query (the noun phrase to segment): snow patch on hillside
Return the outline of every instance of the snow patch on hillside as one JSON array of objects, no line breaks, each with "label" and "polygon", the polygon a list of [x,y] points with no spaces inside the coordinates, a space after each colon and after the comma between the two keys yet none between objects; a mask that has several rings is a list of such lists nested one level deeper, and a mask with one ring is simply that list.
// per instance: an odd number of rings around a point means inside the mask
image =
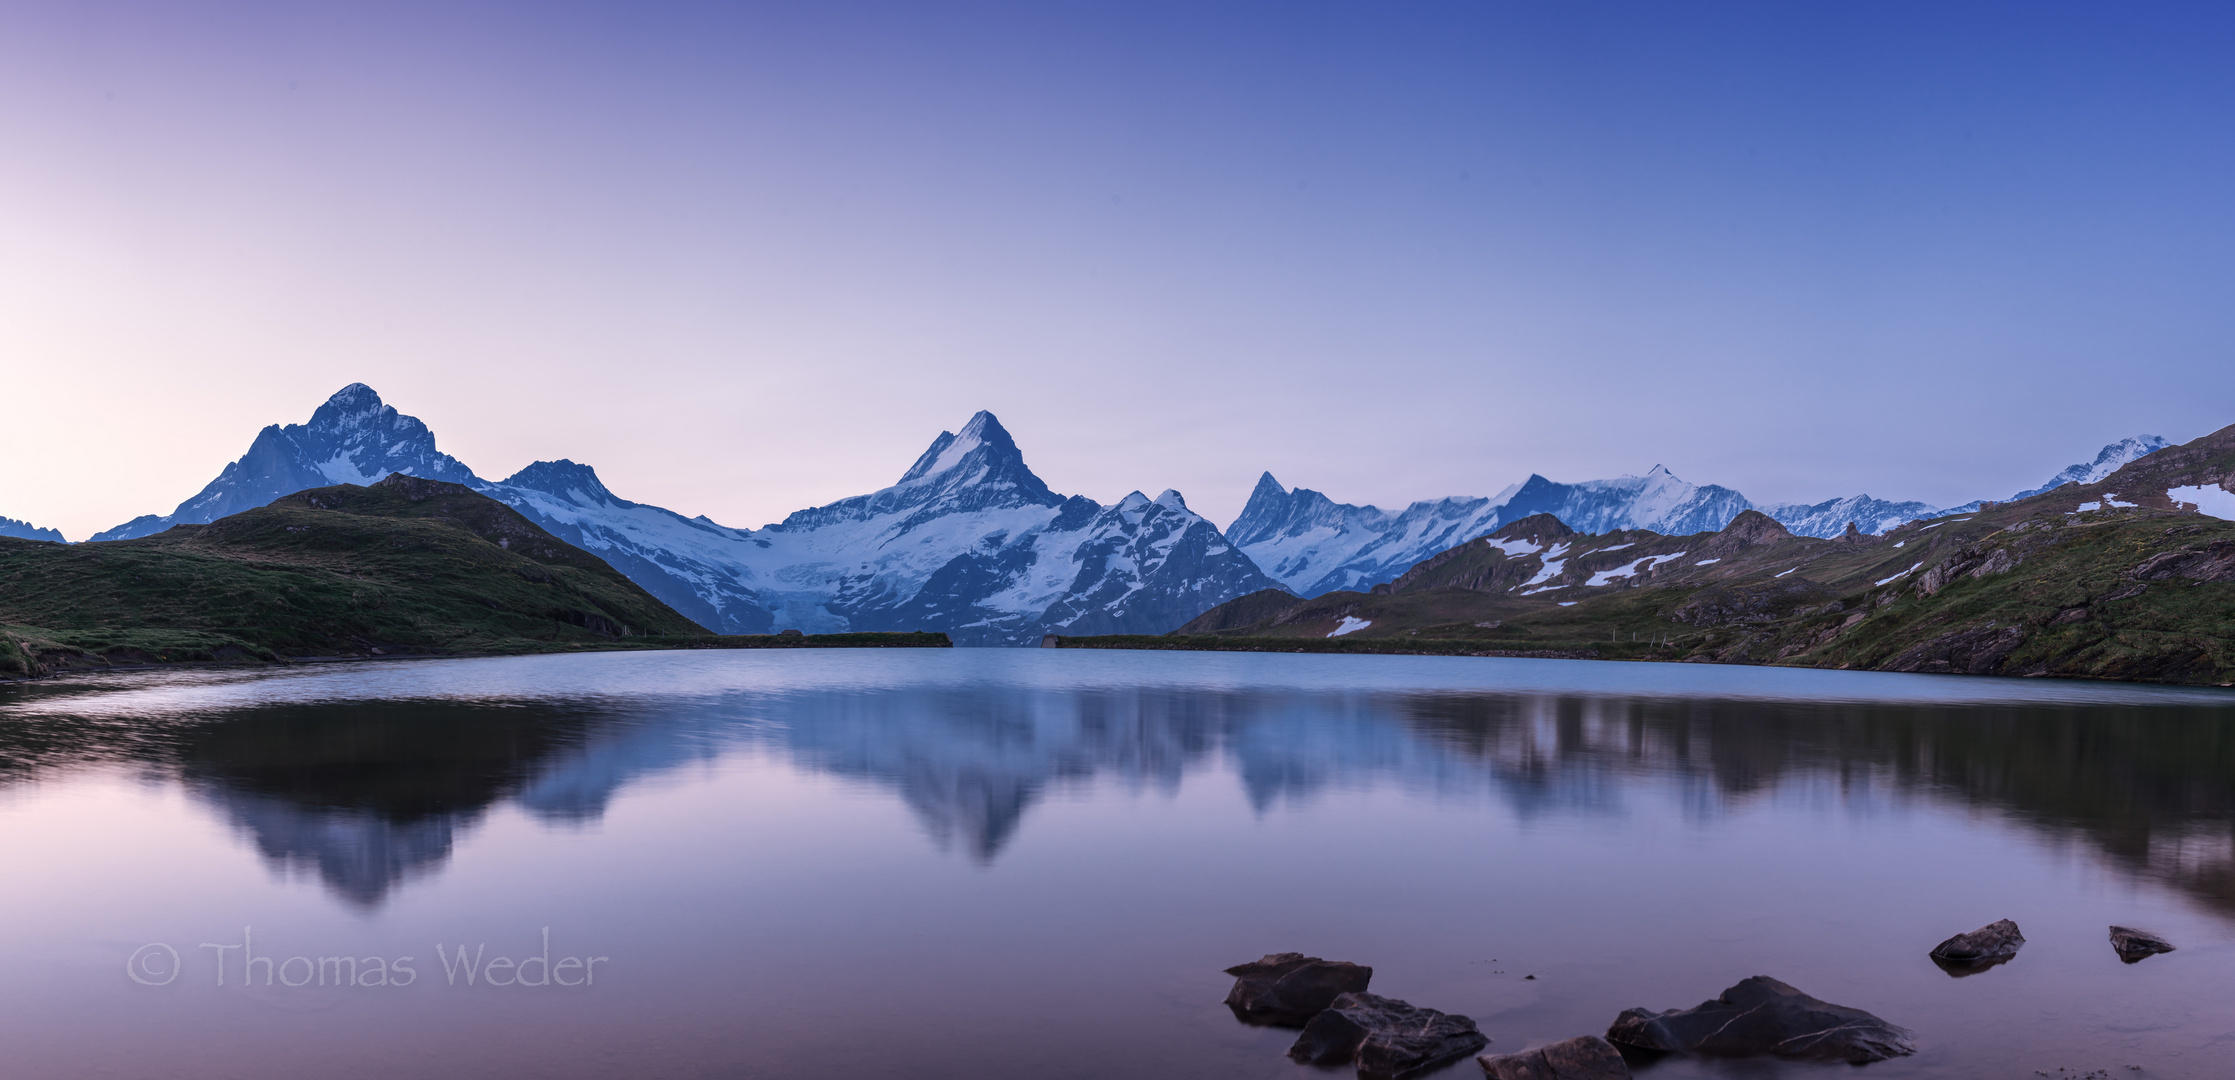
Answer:
[{"label": "snow patch on hillside", "polygon": [[2226,520],[2235,520],[2235,494],[2220,487],[2186,486],[2168,490],[2165,494],[2177,504],[2193,505],[2199,513]]}]

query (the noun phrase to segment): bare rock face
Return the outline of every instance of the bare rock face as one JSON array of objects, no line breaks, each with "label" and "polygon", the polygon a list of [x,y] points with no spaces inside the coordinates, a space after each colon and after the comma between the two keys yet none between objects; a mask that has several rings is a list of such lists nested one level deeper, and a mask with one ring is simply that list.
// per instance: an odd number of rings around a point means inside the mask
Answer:
[{"label": "bare rock face", "polygon": [[1780,1057],[1861,1064],[1915,1053],[1915,1033],[1861,1010],[1825,1002],[1767,976],[1754,976],[1734,985],[1716,998],[1691,1009],[1656,1012],[1636,1007],[1620,1014],[1605,1037],[1618,1045],[1659,1052],[1688,1052],[1729,1057],[1772,1055]]},{"label": "bare rock face", "polygon": [[1476,1059],[1491,1080],[1631,1080],[1632,1072],[1617,1050],[1605,1040],[1596,1036],[1582,1036],[1518,1054],[1481,1056]]},{"label": "bare rock face", "polygon": [[1366,991],[1372,976],[1372,968],[1347,962],[1329,961],[1296,953],[1280,953],[1225,969],[1237,979],[1225,1002],[1238,1019],[1251,1024],[1300,1028],[1329,1007],[1341,994]]},{"label": "bare rock face", "polygon": [[1332,1065],[1355,1062],[1358,1076],[1367,1080],[1400,1080],[1441,1066],[1485,1048],[1489,1042],[1470,1018],[1417,1007],[1402,1001],[1359,992],[1341,994],[1328,1009],[1312,1019],[1289,1051],[1289,1058],[1303,1064]]},{"label": "bare rock face", "polygon": [[2161,937],[2146,931],[2116,925],[2109,927],[2110,941],[2122,961],[2130,965],[2155,954],[2175,951],[2175,947]]},{"label": "bare rock face", "polygon": [[2003,919],[1971,932],[1956,935],[1942,942],[1931,951],[1931,957],[1953,976],[1961,976],[1978,972],[2013,959],[2026,940],[2012,920]]}]

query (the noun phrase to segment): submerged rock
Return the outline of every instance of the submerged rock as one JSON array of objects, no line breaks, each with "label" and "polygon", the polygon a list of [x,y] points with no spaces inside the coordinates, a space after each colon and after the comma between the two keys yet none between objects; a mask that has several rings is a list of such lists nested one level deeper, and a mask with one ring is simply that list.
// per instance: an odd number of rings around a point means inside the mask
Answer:
[{"label": "submerged rock", "polygon": [[1930,956],[1948,973],[1957,977],[1978,972],[2013,959],[2026,940],[2013,920],[2003,919],[1973,931],[1956,935],[1942,942],[1931,951]]},{"label": "submerged rock", "polygon": [[1366,991],[1372,975],[1372,967],[1283,952],[1226,969],[1226,973],[1238,977],[1225,1002],[1239,1020],[1252,1024],[1300,1028],[1332,1004],[1340,994]]},{"label": "submerged rock", "polygon": [[1341,994],[1328,1009],[1312,1019],[1288,1053],[1298,1063],[1326,1065],[1354,1062],[1359,1076],[1371,1080],[1400,1080],[1480,1051],[1490,1043],[1470,1018],[1415,1006],[1368,993],[1358,992]]},{"label": "submerged rock", "polygon": [[1778,980],[1761,975],[1745,979],[1697,1008],[1659,1012],[1634,1007],[1620,1014],[1605,1036],[1614,1044],[1661,1052],[1688,1052],[1731,1057],[1763,1055],[1858,1064],[1911,1054],[1916,1050],[1914,1033],[1862,1010],[1824,1002]]},{"label": "submerged rock", "polygon": [[1596,1036],[1582,1036],[1518,1054],[1477,1057],[1489,1080],[1631,1080],[1633,1073],[1613,1045]]},{"label": "submerged rock", "polygon": [[2175,947],[2161,937],[2146,931],[2113,925],[2109,929],[2110,941],[2122,961],[2130,965],[2154,954],[2175,951]]}]

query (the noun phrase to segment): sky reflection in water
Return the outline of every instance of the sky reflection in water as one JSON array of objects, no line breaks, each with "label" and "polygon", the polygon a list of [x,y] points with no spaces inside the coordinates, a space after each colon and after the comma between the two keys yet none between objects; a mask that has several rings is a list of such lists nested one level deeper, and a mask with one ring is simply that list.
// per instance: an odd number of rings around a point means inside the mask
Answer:
[{"label": "sky reflection in water", "polygon": [[[1873,1076],[2147,1066],[2150,1075],[2206,1075],[2235,1022],[2220,1015],[2235,899],[2235,696],[2080,684],[1590,663],[963,650],[919,653],[641,654],[144,675],[0,690],[0,831],[20,871],[0,891],[22,984],[0,996],[31,1074],[282,1075],[304,1068],[372,1075],[764,1072],[768,1075],[1304,1076],[1280,1057],[1284,1035],[1239,1027],[1219,1008],[1225,964],[1292,947],[1376,965],[1375,990],[1476,1017],[1503,1050],[1600,1029],[1623,1006],[1687,1006],[1757,972],[1918,1028],[1927,1050]],[[216,987],[208,949],[249,924],[278,951],[419,957],[414,987]],[[559,949],[613,955],[597,986],[573,991],[448,986],[431,953],[436,938],[518,955],[549,925]],[[2013,965],[1957,984],[1923,959],[1938,938],[2007,915],[2033,939]],[[2127,969],[2102,940],[2107,922],[2151,924],[2183,949]],[[124,978],[124,956],[159,940],[182,949],[180,979],[154,988]],[[1664,1078],[1763,1069],[1671,1060],[1646,1071]]]}]

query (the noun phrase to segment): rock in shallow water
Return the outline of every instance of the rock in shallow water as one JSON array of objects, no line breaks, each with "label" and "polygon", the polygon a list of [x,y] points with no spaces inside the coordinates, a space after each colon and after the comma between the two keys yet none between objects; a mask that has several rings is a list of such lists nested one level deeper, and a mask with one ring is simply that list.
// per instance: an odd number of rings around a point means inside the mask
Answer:
[{"label": "rock in shallow water", "polygon": [[1583,1036],[1519,1054],[1478,1057],[1478,1062],[1491,1080],[1631,1080],[1632,1074],[1627,1064],[1611,1044],[1596,1036]]},{"label": "rock in shallow water", "polygon": [[2007,918],[1974,931],[1956,935],[1941,943],[1932,950],[1930,956],[1952,975],[1959,976],[1975,973],[2009,960],[2015,956],[2025,940],[2016,924]]},{"label": "rock in shallow water", "polygon": [[2175,947],[2161,937],[2146,931],[2116,925],[2109,927],[2110,942],[2123,962],[2131,964],[2152,955],[2159,953],[2175,951]]},{"label": "rock in shallow water", "polygon": [[1693,1009],[1658,1012],[1635,1007],[1620,1014],[1605,1036],[1612,1043],[1660,1052],[1688,1052],[1731,1057],[1764,1055],[1859,1064],[1915,1053],[1915,1033],[1861,1010],[1824,1002],[1770,977],[1755,975]]},{"label": "rock in shallow water", "polygon": [[1372,975],[1372,967],[1311,957],[1298,953],[1269,954],[1258,961],[1227,968],[1226,973],[1238,977],[1225,1002],[1239,1019],[1253,1024],[1300,1028],[1330,1006],[1340,994],[1366,991]]},{"label": "rock in shallow water", "polygon": [[1368,1080],[1401,1080],[1477,1052],[1489,1044],[1470,1018],[1412,1006],[1406,1002],[1361,992],[1341,994],[1328,1009],[1312,1019],[1288,1053],[1298,1063],[1328,1065],[1355,1062],[1359,1076]]}]

